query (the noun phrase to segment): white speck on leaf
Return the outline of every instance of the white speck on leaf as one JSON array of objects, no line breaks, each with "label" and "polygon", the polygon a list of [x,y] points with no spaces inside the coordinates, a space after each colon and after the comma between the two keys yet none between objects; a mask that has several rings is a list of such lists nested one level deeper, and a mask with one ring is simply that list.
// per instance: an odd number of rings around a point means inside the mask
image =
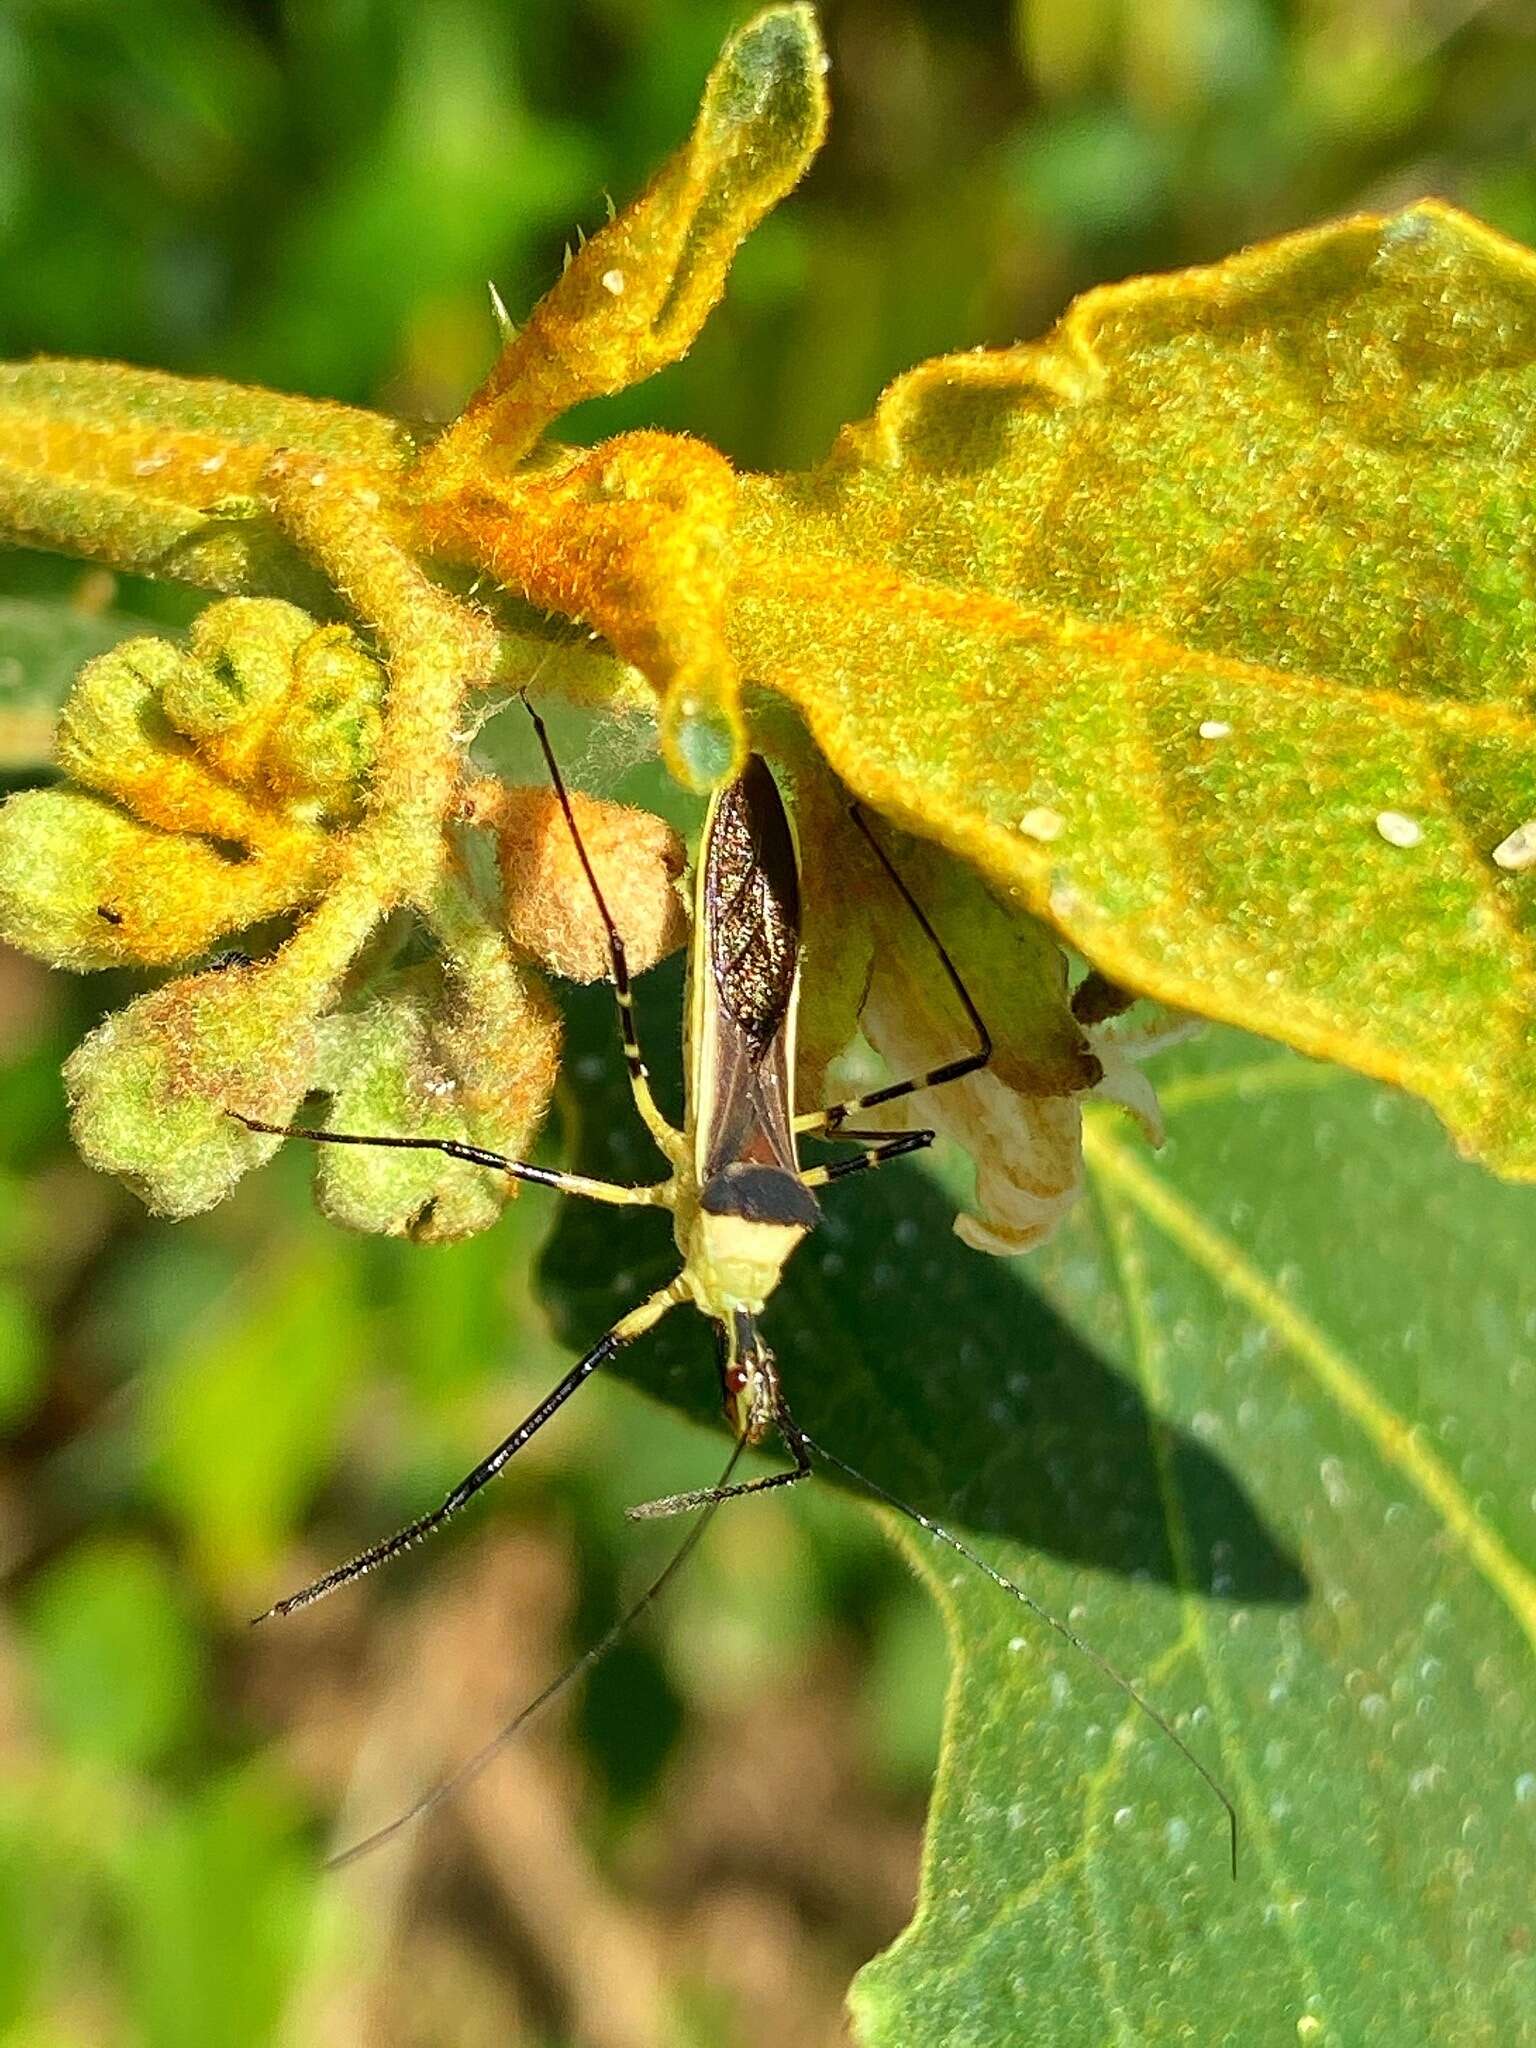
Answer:
[{"label": "white speck on leaf", "polygon": [[1066,821],[1060,812],[1048,806],[1037,806],[1024,813],[1018,821],[1018,828],[1021,833],[1043,843],[1052,843],[1060,837],[1065,827]]},{"label": "white speck on leaf", "polygon": [[1232,727],[1228,721],[1214,718],[1202,721],[1198,729],[1200,738],[1209,741],[1225,739],[1231,735]]},{"label": "white speck on leaf", "polygon": [[1383,840],[1396,847],[1407,849],[1418,845],[1422,839],[1422,828],[1416,820],[1404,813],[1393,810],[1385,810],[1377,814],[1375,821],[1376,830]]},{"label": "white speck on leaf", "polygon": [[1492,861],[1500,868],[1510,872],[1520,872],[1536,864],[1536,818],[1523,823],[1505,837],[1492,851]]}]

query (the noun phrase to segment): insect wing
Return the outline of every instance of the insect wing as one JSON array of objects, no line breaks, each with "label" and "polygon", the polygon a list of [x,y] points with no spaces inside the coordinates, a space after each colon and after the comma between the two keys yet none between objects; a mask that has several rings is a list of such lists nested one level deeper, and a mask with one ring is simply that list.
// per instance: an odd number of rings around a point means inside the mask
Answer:
[{"label": "insect wing", "polygon": [[772,774],[760,757],[751,756],[741,776],[717,794],[706,822],[697,889],[691,1018],[695,1166],[701,1185],[730,1162],[768,1166],[798,1174],[793,1132],[794,1033],[799,961],[799,874],[793,831]]}]

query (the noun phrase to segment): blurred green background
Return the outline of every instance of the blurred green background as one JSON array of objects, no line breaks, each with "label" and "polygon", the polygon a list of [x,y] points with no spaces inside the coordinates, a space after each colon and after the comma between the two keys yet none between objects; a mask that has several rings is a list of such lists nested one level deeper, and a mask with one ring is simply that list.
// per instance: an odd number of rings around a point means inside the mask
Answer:
[{"label": "blurred green background", "polygon": [[[317,1875],[327,1846],[388,1813],[609,1619],[666,1537],[627,1530],[622,1505],[699,1479],[714,1447],[625,1389],[595,1384],[457,1538],[285,1629],[249,1635],[246,1614],[435,1497],[553,1376],[563,1355],[532,1296],[531,1260],[554,1212],[530,1193],[491,1237],[451,1251],[344,1240],[310,1212],[305,1159],[286,1156],[203,1222],[168,1228],[73,1159],[62,1130],[59,1061],[118,988],[76,984],[0,957],[0,1571],[0,2044],[264,2044],[832,2042],[851,1971],[898,1930],[909,1908],[945,1674],[937,1621],[870,1521],[824,1494],[721,1523],[658,1627],[633,1637],[561,1720],[490,1776],[481,1795],[333,1887]],[[487,366],[491,279],[516,318],[558,275],[563,244],[632,192],[685,129],[714,50],[745,8],[695,0],[11,0],[0,11],[0,354],[98,354],[447,418]],[[748,243],[726,302],[687,363],[573,423],[583,436],[647,422],[695,430],[755,466],[810,461],[894,372],[935,351],[1033,335],[1088,283],[1191,261],[1332,213],[1439,192],[1536,242],[1536,20],[1528,4],[1449,0],[827,0],[835,120],[826,153],[801,192]],[[17,556],[0,562],[0,593],[80,594],[79,566]],[[125,585],[123,608],[174,623],[197,599]],[[652,998],[652,1039],[673,1036],[671,988]]]}]

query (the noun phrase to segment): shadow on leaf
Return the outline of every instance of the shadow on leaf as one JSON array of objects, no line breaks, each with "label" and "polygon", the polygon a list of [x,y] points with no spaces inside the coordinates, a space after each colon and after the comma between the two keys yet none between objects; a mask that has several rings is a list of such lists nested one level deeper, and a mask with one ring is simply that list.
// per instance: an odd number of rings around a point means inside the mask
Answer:
[{"label": "shadow on leaf", "polygon": [[[1176,1495],[1197,1582],[1187,1589],[1243,1602],[1300,1602],[1308,1592],[1304,1574],[1228,1469],[1193,1437],[1156,1417],[1113,1361],[1119,1304],[1104,1302],[1102,1350],[1056,1311],[1024,1262],[994,1260],[965,1248],[951,1233],[952,1205],[924,1171],[904,1162],[827,1193],[823,1226],[796,1254],[764,1320],[795,1416],[812,1435],[886,1489],[961,1533],[990,1535],[1067,1561],[1169,1585],[1179,1582],[1164,1507],[1165,1489]],[[541,1264],[541,1285],[562,1337],[583,1348],[678,1266],[667,1220],[653,1212],[626,1213],[566,1202]],[[611,1006],[586,990],[570,1007],[572,1068],[579,1076],[577,1164],[583,1172],[636,1181],[659,1177],[612,1055]],[[701,1318],[681,1308],[618,1362],[621,1376],[701,1422],[721,1423],[711,1335]],[[659,995],[648,1051],[664,1046]],[[679,1489],[708,1482],[703,1471],[677,1474]]]}]

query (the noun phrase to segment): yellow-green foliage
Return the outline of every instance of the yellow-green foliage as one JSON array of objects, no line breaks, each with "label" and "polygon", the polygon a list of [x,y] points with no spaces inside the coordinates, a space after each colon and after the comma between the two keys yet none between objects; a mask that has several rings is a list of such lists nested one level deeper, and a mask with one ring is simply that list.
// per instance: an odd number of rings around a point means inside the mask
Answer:
[{"label": "yellow-green foliage", "polygon": [[[847,790],[935,849],[910,859],[994,1021],[996,1071],[952,1097],[951,1114],[999,1198],[989,1225],[1017,1242],[1077,1183],[1079,1096],[1096,1085],[1149,1109],[1103,1043],[1070,1016],[1060,937],[1123,985],[1401,1082],[1432,1100],[1465,1143],[1510,1174],[1536,1176],[1536,1068],[1529,1041],[1531,881],[1491,856],[1536,809],[1529,606],[1511,600],[1511,568],[1536,542],[1527,476],[1536,274],[1528,254],[1441,205],[1339,223],[1191,272],[1092,292],[1042,344],[939,359],[904,376],[809,476],[745,476],[696,439],[636,431],[583,450],[547,438],[568,406],[627,385],[686,354],[744,236],[802,175],[826,126],[825,60],[809,8],[771,7],[726,44],[691,136],[634,203],[580,247],[457,420],[431,442],[362,411],[102,365],[27,364],[0,373],[0,514],[15,537],[244,595],[203,615],[185,649],[135,640],[85,669],[58,734],[65,787],[16,799],[0,828],[0,916],[15,941],[70,966],[184,964],[255,923],[257,961],[170,983],[103,1029],[71,1069],[82,1143],[176,1212],[213,1200],[268,1143],[230,1129],[225,1108],[284,1121],[310,1088],[402,1133],[453,1132],[514,1153],[531,1141],[552,1084],[557,1028],[528,962],[595,975],[603,952],[546,795],[517,797],[466,766],[467,697],[499,679],[601,706],[649,704],[673,772],[703,790],[762,745],[793,784],[807,856],[805,1070],[814,1078],[858,1023],[892,1056],[947,1058],[960,1028],[949,986],[892,918],[888,887],[850,836],[822,761],[765,701],[788,700]],[[375,1228],[473,1229],[495,1205],[442,1165],[337,1156],[323,1163],[332,1211]],[[677,846],[651,820],[587,812],[635,965],[678,941]],[[463,862],[464,828],[502,834],[500,904]],[[391,978],[396,936],[426,935],[436,980]]]},{"label": "yellow-green foliage", "polygon": [[[607,970],[586,894],[557,863],[526,861],[528,816],[541,816],[547,842],[569,845],[562,818],[551,832],[549,791],[497,789],[491,802],[464,769],[453,815],[495,827],[508,880],[502,929],[456,862],[441,818],[431,821],[429,862],[394,870],[390,854],[408,855],[412,759],[399,768],[408,829],[382,834],[373,781],[384,730],[385,672],[349,626],[322,623],[285,601],[234,597],[199,616],[184,648],[156,639],[129,640],[84,668],[61,716],[55,758],[71,781],[15,797],[0,814],[0,932],[13,943],[70,968],[187,966],[237,933],[262,959],[238,949],[140,998],[86,1039],[65,1071],[79,1146],[94,1165],[123,1175],[155,1209],[181,1216],[210,1206],[279,1141],[249,1132],[227,1112],[286,1122],[312,1090],[326,1093],[331,1127],[454,1137],[515,1154],[527,1147],[553,1087],[558,1036],[552,1007],[522,962],[537,959],[585,979]],[[321,1155],[318,1190],[327,1213],[351,1227],[454,1238],[492,1222],[512,1185],[431,1155],[345,1150]],[[669,828],[647,814],[583,801],[583,815],[643,966],[680,940],[679,847]],[[430,968],[354,967],[356,953],[390,910],[411,907],[438,943]],[[258,928],[308,911],[306,922],[274,952]]]}]

